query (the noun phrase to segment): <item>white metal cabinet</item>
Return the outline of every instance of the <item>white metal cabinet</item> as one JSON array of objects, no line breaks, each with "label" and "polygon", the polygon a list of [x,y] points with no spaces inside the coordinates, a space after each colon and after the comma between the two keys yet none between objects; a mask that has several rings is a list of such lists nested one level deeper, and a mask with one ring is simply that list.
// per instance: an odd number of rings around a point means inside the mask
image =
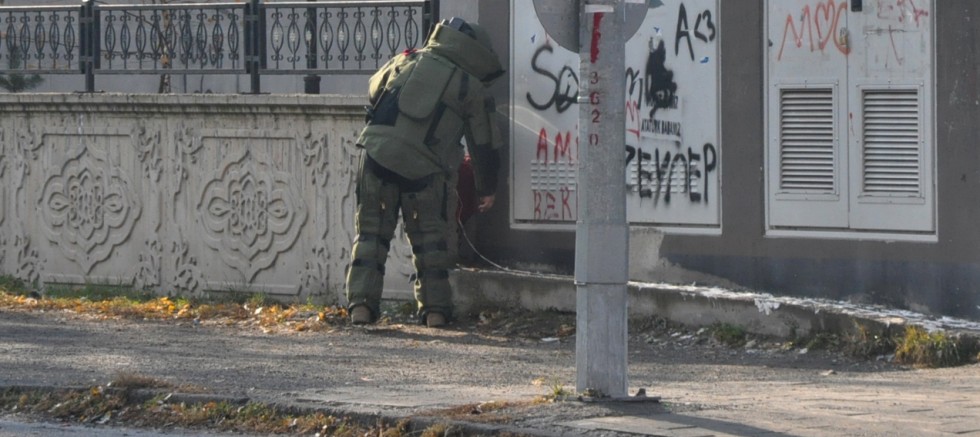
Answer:
[{"label": "white metal cabinet", "polygon": [[[627,165],[625,188],[628,220],[635,224],[651,224],[673,232],[720,233],[722,150],[720,143],[720,29],[717,0],[690,0],[683,2],[649,2],[635,18],[639,29],[626,44],[626,143],[622,149]],[[570,227],[577,218],[576,190],[587,189],[578,185],[576,179],[580,142],[578,135],[579,54],[562,46],[543,26],[535,11],[539,2],[531,0],[512,0],[511,100],[512,216],[516,227]]]},{"label": "white metal cabinet", "polygon": [[868,0],[850,3],[832,0],[768,0],[767,5],[767,127],[768,222],[770,229],[814,229],[902,233],[929,233],[935,231],[935,201],[932,84],[933,35],[932,2],[924,0]]}]

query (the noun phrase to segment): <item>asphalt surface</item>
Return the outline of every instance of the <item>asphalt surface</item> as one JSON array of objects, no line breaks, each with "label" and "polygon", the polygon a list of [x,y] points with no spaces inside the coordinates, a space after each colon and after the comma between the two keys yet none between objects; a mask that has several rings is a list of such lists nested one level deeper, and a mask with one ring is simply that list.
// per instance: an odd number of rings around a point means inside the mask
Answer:
[{"label": "asphalt surface", "polygon": [[[189,437],[212,436],[219,437],[232,434],[208,433],[197,430],[192,431],[186,430],[149,430],[121,427],[100,427],[72,424],[41,422],[14,417],[14,418],[0,419],[0,437],[89,437],[93,436],[106,437]],[[243,434],[233,434],[239,436]]]},{"label": "asphalt surface", "polygon": [[[415,418],[432,423],[450,419],[468,434],[514,433],[531,435],[784,436],[901,436],[980,435],[980,365],[935,370],[916,370],[891,364],[886,357],[861,361],[836,353],[783,347],[777,340],[760,339],[734,349],[707,338],[705,333],[667,327],[632,325],[629,348],[631,394],[642,388],[662,402],[583,402],[576,400],[537,404],[490,422],[480,415],[445,417],[447,409],[493,401],[525,402],[553,392],[556,387],[574,388],[575,372],[574,334],[567,331],[574,316],[548,313],[515,317],[500,314],[462,319],[448,329],[434,330],[407,323],[360,327],[345,325],[319,332],[264,331],[257,328],[215,326],[184,321],[101,321],[66,313],[36,313],[4,310],[0,312],[0,386],[76,387],[103,385],[122,375],[144,375],[186,387],[196,387],[209,396],[244,399],[356,417]],[[28,423],[21,417],[0,417],[0,435],[141,435],[131,430],[82,428]]]}]

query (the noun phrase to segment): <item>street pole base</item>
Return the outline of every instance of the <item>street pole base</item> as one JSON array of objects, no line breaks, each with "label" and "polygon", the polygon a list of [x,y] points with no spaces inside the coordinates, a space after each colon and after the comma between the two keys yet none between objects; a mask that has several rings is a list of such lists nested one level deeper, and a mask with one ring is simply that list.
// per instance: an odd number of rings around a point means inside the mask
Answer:
[{"label": "street pole base", "polygon": [[645,388],[640,388],[635,395],[631,396],[611,397],[613,396],[595,396],[586,394],[575,397],[574,399],[584,403],[661,403],[661,396],[648,396]]}]

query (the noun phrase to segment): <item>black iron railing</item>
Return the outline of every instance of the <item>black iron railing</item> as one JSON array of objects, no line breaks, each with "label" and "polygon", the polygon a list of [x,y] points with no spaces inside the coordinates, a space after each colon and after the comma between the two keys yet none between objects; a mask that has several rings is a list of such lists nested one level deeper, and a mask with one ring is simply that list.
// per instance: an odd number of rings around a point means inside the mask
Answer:
[{"label": "black iron railing", "polygon": [[377,0],[343,1],[267,2],[262,1],[135,5],[110,5],[84,0],[81,6],[40,6],[0,7],[0,73],[81,74],[85,76],[85,91],[94,92],[96,74],[248,74],[251,79],[251,92],[260,93],[261,75],[280,74],[306,75],[307,92],[318,92],[319,75],[372,72],[392,56],[404,50],[421,46],[438,14],[438,0]]}]

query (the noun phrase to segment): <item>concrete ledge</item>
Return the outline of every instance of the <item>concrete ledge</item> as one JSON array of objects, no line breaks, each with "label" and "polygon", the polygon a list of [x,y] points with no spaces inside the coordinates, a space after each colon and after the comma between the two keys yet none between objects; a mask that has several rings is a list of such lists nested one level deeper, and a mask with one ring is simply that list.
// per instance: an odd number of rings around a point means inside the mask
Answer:
[{"label": "concrete ledge", "polygon": [[[920,326],[930,331],[941,330],[980,338],[980,323],[966,320],[931,316],[910,311],[825,300],[773,296],[765,293],[734,291],[714,287],[680,286],[666,284],[630,282],[628,285],[630,316],[634,318],[661,316],[669,321],[695,327],[724,323],[741,326],[751,333],[781,337],[804,336],[823,332],[838,333],[852,333],[861,328],[876,331],[908,325]],[[515,307],[533,310],[554,310],[574,313],[576,302],[576,288],[573,277],[515,272],[462,269],[453,273],[454,297],[459,313],[477,312],[488,307]]]},{"label": "concrete ledge", "polygon": [[10,112],[18,114],[27,111],[67,111],[79,106],[84,106],[87,112],[107,112],[111,113],[144,112],[204,113],[209,114],[235,112],[253,114],[262,113],[264,108],[275,108],[274,114],[280,114],[284,111],[297,113],[318,112],[349,115],[363,118],[364,106],[368,103],[366,97],[355,95],[316,95],[294,94],[265,95],[221,94],[142,94],[120,93],[31,93],[27,94],[0,94],[0,112]]}]

